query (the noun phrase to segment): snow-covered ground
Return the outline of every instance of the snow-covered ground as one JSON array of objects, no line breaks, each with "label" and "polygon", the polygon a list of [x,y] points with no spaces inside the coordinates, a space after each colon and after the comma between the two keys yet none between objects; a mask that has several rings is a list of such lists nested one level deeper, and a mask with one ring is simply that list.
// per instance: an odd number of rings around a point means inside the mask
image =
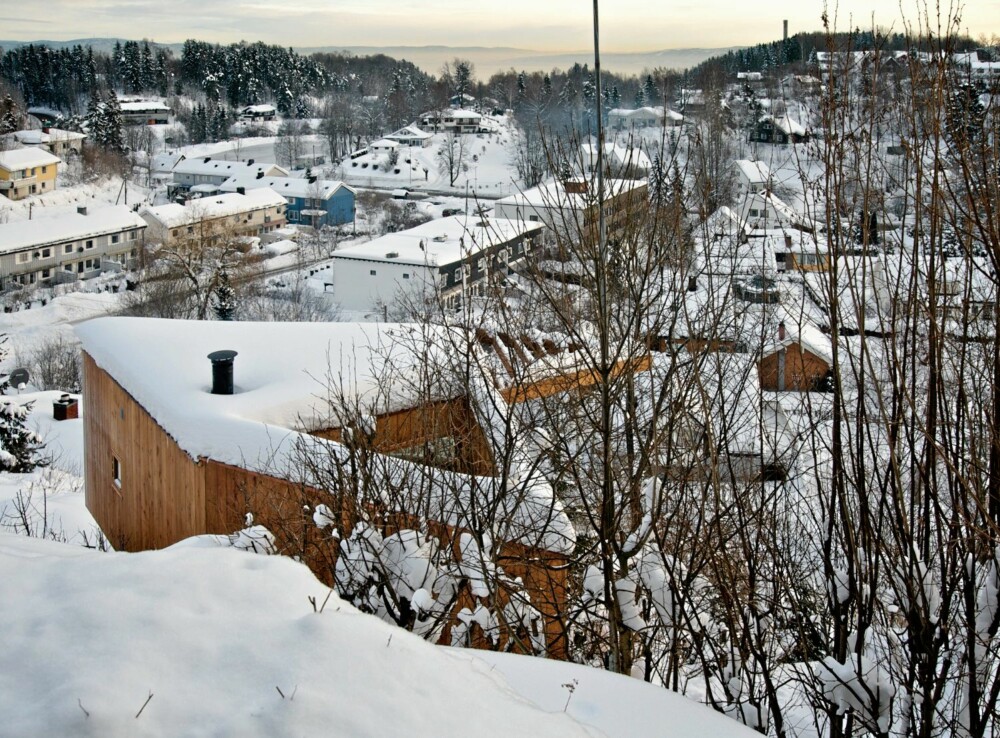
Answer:
[{"label": "snow-covered ground", "polygon": [[190,541],[163,551],[138,554],[98,553],[83,548],[0,533],[0,573],[6,594],[0,601],[5,646],[0,652],[0,709],[4,716],[0,735],[196,736],[362,735],[518,735],[577,736],[598,735],[563,713],[549,713],[515,694],[486,665],[457,656],[358,611],[331,594],[322,612],[315,612],[309,598],[323,604],[329,592],[304,566],[286,558],[252,555],[209,540]]},{"label": "snow-covered ground", "polygon": [[5,646],[0,652],[0,735],[203,736],[343,735],[528,736],[661,736],[752,735],[747,728],[683,697],[633,679],[575,665],[523,656],[444,649],[362,613],[332,594],[302,565],[284,557],[258,555],[237,550],[215,537],[192,538],[165,550],[135,554],[103,553],[72,545],[0,532],[0,573],[6,594],[0,601]]}]

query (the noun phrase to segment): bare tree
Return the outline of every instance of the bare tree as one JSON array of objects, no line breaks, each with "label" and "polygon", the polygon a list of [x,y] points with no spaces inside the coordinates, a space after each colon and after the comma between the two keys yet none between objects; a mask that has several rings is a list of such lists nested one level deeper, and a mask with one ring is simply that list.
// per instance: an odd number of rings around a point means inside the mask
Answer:
[{"label": "bare tree", "polygon": [[450,186],[454,186],[455,182],[465,170],[470,153],[467,149],[466,135],[452,131],[444,133],[445,138],[438,152],[438,158],[448,177]]}]

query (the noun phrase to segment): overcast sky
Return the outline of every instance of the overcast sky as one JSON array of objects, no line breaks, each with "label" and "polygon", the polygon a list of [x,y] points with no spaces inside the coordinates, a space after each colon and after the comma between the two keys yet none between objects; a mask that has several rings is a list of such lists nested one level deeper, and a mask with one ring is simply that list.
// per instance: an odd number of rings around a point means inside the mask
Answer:
[{"label": "overcast sky", "polygon": [[[102,37],[149,38],[166,44],[192,38],[216,42],[257,41],[300,47],[319,46],[396,45],[507,46],[548,51],[580,50],[591,44],[591,3],[584,0],[55,0],[11,2],[0,2],[0,39],[24,40]],[[820,29],[824,2],[812,0],[605,0],[601,13],[602,47],[608,51],[643,51],[659,49],[748,45],[780,37],[782,19],[790,21],[790,32]],[[843,0],[836,11],[838,28],[871,26],[873,12],[877,24],[902,29],[899,0]],[[1000,34],[1000,0],[966,0],[961,27],[974,36]],[[911,22],[917,20],[917,2],[902,0]]]}]

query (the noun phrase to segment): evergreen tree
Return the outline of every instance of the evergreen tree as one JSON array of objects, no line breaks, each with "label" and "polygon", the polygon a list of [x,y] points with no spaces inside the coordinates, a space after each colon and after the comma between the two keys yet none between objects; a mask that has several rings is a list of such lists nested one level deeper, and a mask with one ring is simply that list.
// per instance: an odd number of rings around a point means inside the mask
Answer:
[{"label": "evergreen tree", "polygon": [[645,104],[650,105],[654,105],[658,101],[659,95],[653,79],[651,75],[647,75],[646,79],[643,85],[643,93],[645,100]]},{"label": "evergreen tree", "polygon": [[223,321],[233,321],[235,318],[237,302],[235,289],[232,287],[227,270],[224,268],[220,271],[218,283],[214,291],[213,302],[213,309],[218,320]]},{"label": "evergreen tree", "polygon": [[[18,473],[30,472],[37,467],[46,465],[46,461],[38,458],[37,454],[44,444],[41,437],[26,426],[27,418],[33,403],[20,403],[16,399],[4,396],[10,384],[5,378],[0,384],[0,471]],[[0,361],[6,354],[4,347],[7,336],[0,335]]]},{"label": "evergreen tree", "polygon": [[17,107],[9,93],[0,105],[0,135],[12,133],[20,128],[19,121],[19,116],[17,112]]},{"label": "evergreen tree", "polygon": [[103,110],[104,128],[102,145],[106,148],[116,152],[123,152],[125,149],[123,135],[123,124],[121,108],[115,90],[110,90]]},{"label": "evergreen tree", "polygon": [[105,126],[104,107],[96,88],[92,88],[85,117],[87,132],[91,141],[103,147],[105,138]]},{"label": "evergreen tree", "polygon": [[653,159],[648,178],[648,190],[650,200],[654,207],[658,207],[663,205],[669,193],[670,187],[668,180],[668,173],[660,155],[656,154]]}]

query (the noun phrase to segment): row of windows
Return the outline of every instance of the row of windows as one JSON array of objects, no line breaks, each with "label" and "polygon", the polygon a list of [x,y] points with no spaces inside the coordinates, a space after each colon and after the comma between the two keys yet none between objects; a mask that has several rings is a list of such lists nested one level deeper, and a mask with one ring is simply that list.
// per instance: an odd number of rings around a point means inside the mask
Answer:
[{"label": "row of windows", "polygon": [[36,167],[18,171],[14,173],[14,179],[22,179],[39,174],[46,174],[48,171],[48,165],[40,167]]},{"label": "row of windows", "polygon": [[[199,224],[195,224],[189,225],[184,228],[175,228],[171,230],[171,237],[178,237],[183,229],[186,235],[193,235],[197,225],[210,227],[214,221],[203,221]],[[254,211],[244,214],[240,214],[232,216],[232,222],[235,224],[245,223],[250,225],[254,220],[256,215],[263,211]],[[272,216],[265,212],[263,218],[263,223],[271,223]],[[284,208],[278,208],[276,213],[279,217],[284,214]],[[292,213],[289,213],[290,218]]]},{"label": "row of windows", "polygon": [[[33,252],[28,251],[17,253],[16,258],[16,264],[28,263],[31,259],[39,260],[52,258],[54,254],[59,252],[59,247],[45,247]],[[88,239],[84,241],[67,243],[62,246],[61,254],[66,255],[93,249],[95,245],[94,239]],[[126,234],[111,234],[109,243],[113,245],[122,242],[122,235],[126,235],[126,241],[135,241],[138,237],[138,231],[134,230]]]}]

